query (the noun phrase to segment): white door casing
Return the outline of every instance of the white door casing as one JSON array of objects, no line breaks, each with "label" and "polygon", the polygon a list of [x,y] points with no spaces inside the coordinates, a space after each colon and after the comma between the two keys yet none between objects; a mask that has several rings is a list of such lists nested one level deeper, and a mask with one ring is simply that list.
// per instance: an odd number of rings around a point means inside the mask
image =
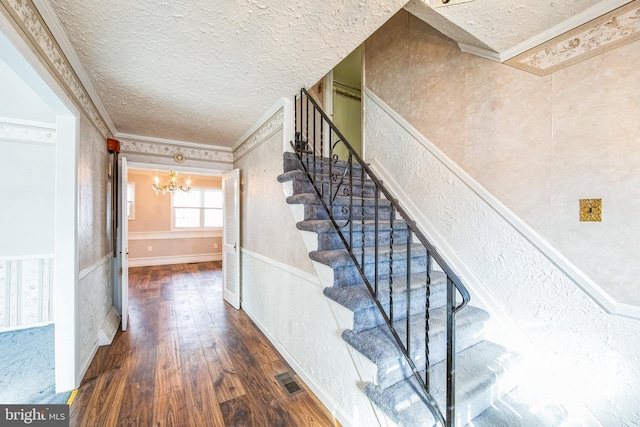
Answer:
[{"label": "white door casing", "polygon": [[223,240],[222,244],[223,260],[223,298],[236,309],[240,308],[241,297],[240,280],[240,214],[240,196],[239,192],[240,178],[240,172],[238,168],[223,174],[222,185],[224,198],[223,219]]},{"label": "white door casing", "polygon": [[127,203],[127,185],[128,175],[126,158],[122,157],[120,164],[120,180],[119,184],[120,194],[120,207],[119,211],[120,221],[120,225],[119,229],[121,233],[120,237],[121,247],[120,253],[121,267],[120,271],[121,277],[120,283],[121,287],[121,312],[122,330],[126,331],[128,324],[128,226]]}]

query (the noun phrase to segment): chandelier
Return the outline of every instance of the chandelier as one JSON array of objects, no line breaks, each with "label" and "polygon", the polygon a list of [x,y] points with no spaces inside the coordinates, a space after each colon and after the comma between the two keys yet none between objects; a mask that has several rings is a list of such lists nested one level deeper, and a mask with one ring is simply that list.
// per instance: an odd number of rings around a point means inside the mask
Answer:
[{"label": "chandelier", "polygon": [[154,183],[152,187],[157,196],[161,191],[163,195],[168,192],[172,193],[178,190],[189,192],[191,188],[190,189],[191,180],[187,178],[186,186],[180,185],[177,182],[177,172],[173,171],[169,171],[169,183],[165,185],[160,185],[160,178],[156,175],[154,179]]}]

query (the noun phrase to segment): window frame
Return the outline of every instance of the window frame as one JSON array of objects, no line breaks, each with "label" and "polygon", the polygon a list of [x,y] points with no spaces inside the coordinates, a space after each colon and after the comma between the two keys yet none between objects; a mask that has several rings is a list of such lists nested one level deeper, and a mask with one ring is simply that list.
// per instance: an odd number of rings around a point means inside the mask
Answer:
[{"label": "window frame", "polygon": [[[221,197],[221,202],[220,207],[210,208],[199,206],[201,207],[180,206],[176,207],[174,204],[174,196],[179,190],[171,194],[171,231],[203,231],[222,230],[224,225],[205,227],[204,223],[205,210],[220,210],[223,215],[224,200],[222,193],[222,188],[208,187],[191,187],[191,192],[196,191],[202,191],[201,201],[201,205],[204,204],[204,194],[209,191],[219,193]],[[181,208],[192,209],[200,209],[200,219],[199,223],[202,224],[198,227],[180,227],[176,226],[176,210]]]},{"label": "window frame", "polygon": [[[130,220],[135,220],[135,182],[127,182],[127,219]],[[129,200],[130,195],[132,196],[131,200]],[[131,194],[130,192],[131,189]]]}]

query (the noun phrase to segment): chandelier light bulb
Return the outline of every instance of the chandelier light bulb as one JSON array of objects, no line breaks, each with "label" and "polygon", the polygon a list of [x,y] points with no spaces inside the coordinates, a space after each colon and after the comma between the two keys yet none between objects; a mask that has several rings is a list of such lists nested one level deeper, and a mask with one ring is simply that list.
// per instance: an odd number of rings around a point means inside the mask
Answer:
[{"label": "chandelier light bulb", "polygon": [[157,196],[161,191],[163,195],[168,192],[172,193],[178,190],[186,192],[190,192],[191,180],[187,178],[186,185],[179,185],[177,181],[177,172],[173,171],[169,171],[169,182],[165,185],[161,185],[159,177],[157,175],[154,179],[154,183],[152,187]]}]

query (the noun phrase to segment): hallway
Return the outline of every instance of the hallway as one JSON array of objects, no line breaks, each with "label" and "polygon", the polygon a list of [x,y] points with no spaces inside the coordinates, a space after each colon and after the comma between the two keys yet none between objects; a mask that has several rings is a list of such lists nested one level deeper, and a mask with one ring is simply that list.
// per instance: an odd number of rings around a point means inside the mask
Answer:
[{"label": "hallway", "polygon": [[131,268],[129,272],[130,295],[129,328],[125,333],[119,332],[110,346],[100,347],[83,380],[71,409],[71,426],[248,426],[332,426],[339,425],[314,395],[295,377],[305,390],[289,398],[273,377],[290,369],[284,360],[243,311],[236,311],[222,300],[222,271],[220,262]]}]

